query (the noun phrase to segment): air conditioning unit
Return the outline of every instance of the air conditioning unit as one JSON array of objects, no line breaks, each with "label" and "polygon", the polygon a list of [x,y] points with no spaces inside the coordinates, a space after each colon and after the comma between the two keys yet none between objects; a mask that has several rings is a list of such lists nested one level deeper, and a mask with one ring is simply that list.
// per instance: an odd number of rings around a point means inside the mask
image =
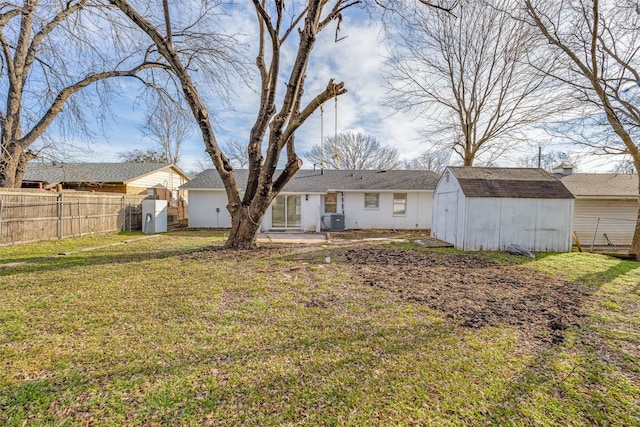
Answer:
[{"label": "air conditioning unit", "polygon": [[331,214],[330,217],[330,229],[334,231],[340,231],[345,230],[345,219],[344,214]]}]

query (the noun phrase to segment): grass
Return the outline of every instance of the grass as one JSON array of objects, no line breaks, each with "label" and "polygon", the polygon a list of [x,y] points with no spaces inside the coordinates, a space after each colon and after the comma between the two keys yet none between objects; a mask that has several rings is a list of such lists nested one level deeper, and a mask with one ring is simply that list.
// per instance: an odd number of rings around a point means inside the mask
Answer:
[{"label": "grass", "polygon": [[[0,425],[165,425],[266,426],[297,425],[373,426],[558,425],[640,425],[640,360],[640,264],[591,254],[545,254],[520,266],[581,283],[590,291],[583,308],[586,318],[584,326],[570,330],[564,344],[542,348],[529,344],[518,330],[504,327],[464,329],[440,313],[385,291],[356,284],[337,264],[302,264],[294,257],[267,257],[241,253],[234,257],[218,251],[199,256],[196,251],[210,244],[222,244],[222,236],[203,232],[183,232],[48,260],[0,271]],[[0,259],[21,260],[91,245],[97,246],[133,236],[104,236],[82,241],[63,241],[0,249]]]}]

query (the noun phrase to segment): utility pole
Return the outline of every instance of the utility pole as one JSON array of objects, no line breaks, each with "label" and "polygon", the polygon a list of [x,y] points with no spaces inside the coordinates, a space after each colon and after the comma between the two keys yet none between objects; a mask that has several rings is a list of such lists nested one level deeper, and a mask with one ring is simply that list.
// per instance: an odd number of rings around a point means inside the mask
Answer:
[{"label": "utility pole", "polygon": [[541,168],[541,157],[542,151],[541,146],[539,146],[538,155],[538,166],[536,167]]}]

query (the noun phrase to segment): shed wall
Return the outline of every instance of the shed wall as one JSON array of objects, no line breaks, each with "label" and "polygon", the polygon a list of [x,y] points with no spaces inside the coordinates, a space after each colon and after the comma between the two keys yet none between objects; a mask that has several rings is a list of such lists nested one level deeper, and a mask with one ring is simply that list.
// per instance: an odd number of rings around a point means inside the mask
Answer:
[{"label": "shed wall", "polygon": [[460,248],[464,250],[503,250],[511,244],[521,245],[532,251],[549,252],[565,252],[571,250],[571,238],[573,207],[573,199],[525,199],[503,198],[466,198],[469,215],[465,218],[464,241]]}]

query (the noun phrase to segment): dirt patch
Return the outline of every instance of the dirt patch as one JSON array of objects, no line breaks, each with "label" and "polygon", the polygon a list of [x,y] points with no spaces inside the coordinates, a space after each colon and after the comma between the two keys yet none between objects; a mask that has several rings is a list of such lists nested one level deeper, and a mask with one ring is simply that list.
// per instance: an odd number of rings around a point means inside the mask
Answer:
[{"label": "dirt patch", "polygon": [[347,264],[352,265],[352,274],[360,277],[361,283],[397,293],[407,300],[425,304],[430,308],[444,312],[450,318],[469,328],[477,328],[488,326],[509,325],[531,332],[536,338],[557,343],[564,340],[563,331],[570,327],[579,326],[581,318],[580,305],[588,293],[581,285],[547,277],[533,270],[515,266],[504,266],[488,258],[466,254],[453,254],[379,247],[375,248],[351,248],[344,253]]},{"label": "dirt patch", "polygon": [[[470,254],[457,254],[409,249],[382,244],[370,244],[354,242],[345,247],[310,248],[292,245],[275,245],[248,251],[222,251],[217,248],[191,254],[189,258],[200,257],[239,261],[273,259],[286,259],[299,262],[301,267],[274,263],[261,271],[271,273],[279,271],[286,272],[325,263],[329,275],[330,268],[336,268],[350,283],[384,290],[411,303],[424,304],[430,308],[445,313],[446,317],[466,328],[476,328],[505,325],[518,328],[531,337],[541,341],[559,343],[563,341],[566,328],[580,327],[582,316],[580,307],[588,293],[582,285],[548,277],[534,270],[516,266],[506,266],[486,257]],[[331,306],[331,301],[314,302],[309,306],[326,307]]]},{"label": "dirt patch", "polygon": [[329,238],[333,240],[353,240],[374,239],[379,238],[416,240],[417,239],[430,239],[430,230],[400,230],[396,231],[388,230],[348,230],[339,232],[333,231],[327,233]]}]

